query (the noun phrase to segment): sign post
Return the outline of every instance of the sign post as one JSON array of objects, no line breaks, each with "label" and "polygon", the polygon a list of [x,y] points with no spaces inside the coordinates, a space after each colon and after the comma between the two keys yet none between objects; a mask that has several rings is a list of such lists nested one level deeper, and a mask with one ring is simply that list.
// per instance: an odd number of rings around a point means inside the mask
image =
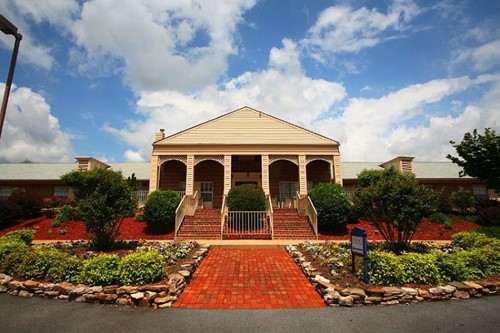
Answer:
[{"label": "sign post", "polygon": [[359,256],[363,257],[364,261],[364,282],[368,284],[368,257],[367,236],[366,231],[360,227],[355,227],[351,232],[350,238],[351,242],[352,264],[352,272],[355,273],[355,256]]}]

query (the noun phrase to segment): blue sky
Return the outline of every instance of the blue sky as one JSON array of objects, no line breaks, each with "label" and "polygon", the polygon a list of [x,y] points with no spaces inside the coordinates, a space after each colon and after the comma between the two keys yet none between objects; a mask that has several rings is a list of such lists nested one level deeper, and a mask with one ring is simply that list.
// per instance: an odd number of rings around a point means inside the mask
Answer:
[{"label": "blue sky", "polygon": [[[162,128],[171,134],[246,105],[340,141],[344,161],[384,161],[399,155],[414,156],[417,161],[443,161],[447,153],[454,153],[450,140],[460,141],[465,132],[488,127],[500,131],[500,2],[495,0],[461,1],[372,1],[242,0],[226,1],[100,0],[84,1],[62,0],[5,0],[0,3],[0,13],[16,25],[23,36],[5,123],[0,143],[0,162],[20,162],[26,159],[36,162],[73,161],[74,156],[92,156],[107,162],[148,161],[155,130]],[[3,92],[14,38],[1,34],[0,39],[0,88]]]}]

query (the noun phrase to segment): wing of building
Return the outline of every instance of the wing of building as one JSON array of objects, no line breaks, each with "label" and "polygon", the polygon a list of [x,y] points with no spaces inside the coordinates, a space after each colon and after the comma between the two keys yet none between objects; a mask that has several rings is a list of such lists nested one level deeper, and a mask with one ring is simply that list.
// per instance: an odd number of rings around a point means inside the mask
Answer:
[{"label": "wing of building", "polygon": [[126,178],[134,174],[140,183],[142,193],[159,189],[172,189],[191,196],[196,192],[205,207],[221,207],[223,197],[232,187],[242,184],[255,184],[262,187],[266,195],[270,196],[274,205],[288,201],[298,195],[306,195],[309,188],[321,182],[332,182],[343,184],[348,191],[357,184],[357,174],[364,169],[379,169],[393,165],[400,171],[414,173],[420,183],[449,193],[461,187],[473,192],[479,197],[496,196],[493,192],[488,193],[484,183],[473,178],[458,176],[460,168],[451,162],[415,162],[413,157],[402,156],[386,162],[341,162],[339,142],[249,107],[244,107],[175,134],[166,135],[164,129],[156,133],[150,163],[103,163],[91,157],[76,157],[76,163],[34,163],[0,164],[0,197],[7,197],[17,186],[46,197],[71,195],[71,191],[59,178],[70,170],[89,170],[100,167],[121,171]]}]

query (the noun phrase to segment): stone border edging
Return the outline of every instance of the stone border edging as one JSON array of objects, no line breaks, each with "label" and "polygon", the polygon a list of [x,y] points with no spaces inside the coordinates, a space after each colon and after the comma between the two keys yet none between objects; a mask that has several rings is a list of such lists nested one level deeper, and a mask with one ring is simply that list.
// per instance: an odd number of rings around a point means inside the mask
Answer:
[{"label": "stone border edging", "polygon": [[169,308],[177,300],[195,271],[210,249],[210,245],[206,244],[199,246],[196,252],[188,259],[184,258],[179,261],[182,269],[175,273],[168,274],[169,280],[167,284],[151,284],[135,286],[121,286],[117,285],[105,286],[88,286],[81,284],[74,284],[66,282],[54,283],[44,282],[40,282],[33,280],[19,281],[6,274],[0,274],[0,293],[6,293],[12,295],[24,297],[36,297],[90,303],[143,306],[155,309],[162,308]]},{"label": "stone border edging", "polygon": [[456,299],[467,299],[471,297],[481,297],[484,295],[500,295],[500,281],[492,283],[477,281],[451,282],[445,285],[432,288],[428,290],[401,287],[371,286],[364,289],[360,288],[345,288],[332,283],[327,279],[316,273],[317,269],[308,262],[303,254],[296,246],[289,245],[285,248],[289,254],[323,298],[326,304],[330,306],[359,306],[375,304],[388,305],[418,303],[425,301],[434,301]]}]

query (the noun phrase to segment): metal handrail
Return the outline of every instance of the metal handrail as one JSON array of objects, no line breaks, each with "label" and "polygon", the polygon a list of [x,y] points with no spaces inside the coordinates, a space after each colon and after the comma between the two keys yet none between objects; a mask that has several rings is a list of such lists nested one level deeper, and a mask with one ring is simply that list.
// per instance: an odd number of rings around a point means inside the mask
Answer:
[{"label": "metal handrail", "polygon": [[259,237],[263,235],[270,235],[271,233],[270,226],[268,222],[268,211],[227,211],[227,219],[225,219],[223,234],[229,236],[236,235],[239,237]]}]

